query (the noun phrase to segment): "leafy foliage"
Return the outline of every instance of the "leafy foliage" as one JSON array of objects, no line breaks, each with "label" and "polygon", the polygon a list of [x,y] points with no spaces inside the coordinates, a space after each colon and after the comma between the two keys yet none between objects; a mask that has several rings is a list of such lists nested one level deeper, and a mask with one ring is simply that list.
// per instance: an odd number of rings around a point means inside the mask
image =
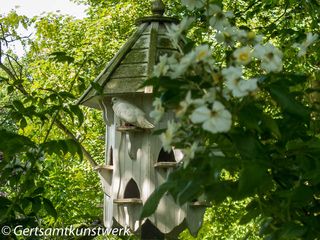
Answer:
[{"label": "leafy foliage", "polygon": [[[155,210],[162,195],[168,191],[181,204],[205,197],[214,206],[207,211],[203,228],[197,239],[239,239],[243,237],[257,240],[257,224],[260,223],[260,235],[273,239],[316,239],[319,235],[319,118],[319,42],[312,46],[302,58],[296,57],[297,49],[289,46],[304,40],[306,32],[319,32],[318,18],[320,9],[317,1],[293,1],[289,0],[273,1],[223,1],[215,0],[205,1],[204,7],[190,11],[178,1],[167,0],[168,15],[175,15],[181,18],[188,15],[196,19],[188,34],[189,40],[184,50],[186,54],[192,52],[195,46],[202,44],[214,45],[213,58],[223,67],[234,64],[233,52],[238,46],[220,46],[215,39],[215,30],[208,26],[208,18],[205,8],[209,3],[219,5],[224,9],[233,11],[235,17],[229,20],[241,29],[263,35],[283,52],[283,73],[267,73],[259,68],[258,63],[252,62],[247,65],[246,76],[257,80],[260,91],[251,93],[241,99],[222,102],[232,114],[233,125],[230,131],[214,134],[204,130],[200,124],[193,124],[188,116],[196,109],[188,109],[185,117],[180,118],[182,126],[174,145],[178,148],[191,150],[194,139],[201,139],[194,158],[185,159],[185,164],[170,175],[167,182],[151,195],[142,213],[143,218]],[[81,20],[55,14],[49,14],[29,19],[12,12],[0,18],[0,225],[49,226],[60,226],[80,223],[89,226],[102,214],[98,206],[102,198],[97,177],[86,160],[81,160],[84,147],[92,160],[102,163],[104,126],[100,114],[93,110],[79,108],[74,102],[108,62],[134,29],[134,19],[147,14],[149,1],[120,1],[76,0],[90,5],[87,12],[88,17]],[[200,98],[216,83],[221,83],[222,76],[218,74],[207,75],[200,62],[191,74],[187,73],[180,78],[173,79],[167,76],[150,79],[145,85],[153,85],[166,110],[181,113],[181,103],[190,91],[192,98]],[[35,37],[20,36],[17,30],[20,25],[27,29],[33,23],[36,29]],[[15,43],[21,43],[26,49],[25,56],[19,57],[13,51]],[[184,232],[180,238],[189,239],[188,233]],[[101,86],[92,86],[98,90]]]},{"label": "leafy foliage", "polygon": [[[230,198],[234,201],[250,199],[240,223],[245,224],[259,218],[260,222],[260,235],[273,239],[315,239],[319,234],[315,227],[319,224],[318,211],[318,182],[312,177],[317,168],[319,144],[318,112],[318,105],[314,98],[310,100],[309,90],[317,70],[315,59],[320,59],[311,49],[307,59],[298,59],[290,48],[304,32],[315,26],[313,17],[298,14],[291,18],[286,14],[301,7],[290,1],[270,2],[271,1],[254,2],[248,1],[241,7],[236,4],[223,3],[225,8],[235,8],[235,17],[231,20],[232,24],[240,25],[239,35],[250,32],[254,28],[264,34],[266,38],[275,42],[284,53],[283,68],[272,68],[261,64],[262,72],[254,60],[240,64],[246,65],[245,78],[254,78],[257,82],[260,91],[236,92],[231,84],[238,65],[237,52],[242,51],[246,54],[244,46],[253,44],[239,38],[239,44],[228,38],[228,20],[220,20],[227,30],[221,30],[217,24],[218,20],[212,21],[211,15],[206,15],[206,8],[211,8],[204,4],[189,9],[195,9],[188,14],[197,19],[188,36],[203,44],[194,48],[197,42],[190,42],[185,50],[185,54],[176,60],[162,58],[163,63],[168,65],[163,72],[155,72],[161,77],[151,79],[145,84],[152,84],[160,101],[158,109],[175,112],[178,123],[172,139],[162,134],[163,143],[171,145],[182,150],[185,154],[183,166],[169,175],[168,181],[154,192],[145,205],[141,217],[145,217],[152,213],[163,193],[169,192],[180,205],[203,197],[219,207]],[[219,100],[231,114],[233,123],[229,130],[219,130],[217,113],[207,106]],[[299,19],[305,21],[297,27],[296,32],[277,28],[275,23],[281,25],[285,22],[291,27]],[[254,43],[252,47],[257,54],[261,45]],[[214,52],[209,54],[207,45],[214,45]],[[184,71],[178,72],[179,65],[186,64]],[[229,92],[220,93],[223,88],[229,88]],[[284,14],[274,17],[271,12]],[[195,32],[202,27],[202,35]],[[189,1],[185,1],[186,5],[195,6]],[[220,8],[216,5],[213,10],[218,12]],[[211,3],[223,5],[218,0]],[[207,57],[212,54],[214,61]],[[168,131],[173,125],[168,123]],[[308,68],[305,74],[300,73]],[[221,123],[219,127],[227,127]],[[235,79],[238,83],[243,80]],[[264,18],[269,20],[258,21]],[[289,32],[294,33],[288,37]],[[225,34],[223,40],[221,34]],[[311,6],[302,5],[307,8]]]}]

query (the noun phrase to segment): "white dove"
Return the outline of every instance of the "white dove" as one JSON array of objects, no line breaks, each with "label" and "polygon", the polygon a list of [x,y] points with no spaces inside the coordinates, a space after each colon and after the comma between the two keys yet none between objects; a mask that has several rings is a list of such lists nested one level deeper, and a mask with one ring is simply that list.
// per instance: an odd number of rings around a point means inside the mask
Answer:
[{"label": "white dove", "polygon": [[147,120],[145,116],[145,114],[141,109],[134,105],[120,98],[114,97],[112,99],[112,104],[113,104],[112,108],[116,116],[117,116],[122,120],[125,122],[143,129],[150,129],[154,128],[154,125]]}]

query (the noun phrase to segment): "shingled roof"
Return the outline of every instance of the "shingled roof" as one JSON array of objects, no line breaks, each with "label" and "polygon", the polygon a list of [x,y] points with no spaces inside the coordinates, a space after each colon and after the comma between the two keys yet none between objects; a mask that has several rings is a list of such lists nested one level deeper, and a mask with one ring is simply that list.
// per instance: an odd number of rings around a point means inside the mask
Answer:
[{"label": "shingled roof", "polygon": [[[115,95],[133,93],[152,93],[152,87],[139,88],[143,82],[151,76],[155,64],[157,63],[160,56],[166,54],[170,55],[181,52],[181,49],[175,45],[173,41],[167,35],[168,30],[172,24],[178,23],[178,20],[174,18],[162,16],[164,9],[158,6],[153,6],[153,16],[141,18],[136,21],[138,26],[135,32],[111,60],[100,74],[94,81],[95,83],[100,85],[103,88],[102,95],[105,99]],[[99,94],[95,88],[91,85],[79,99],[78,104],[80,104],[99,109],[99,98],[101,101],[101,93]]]}]

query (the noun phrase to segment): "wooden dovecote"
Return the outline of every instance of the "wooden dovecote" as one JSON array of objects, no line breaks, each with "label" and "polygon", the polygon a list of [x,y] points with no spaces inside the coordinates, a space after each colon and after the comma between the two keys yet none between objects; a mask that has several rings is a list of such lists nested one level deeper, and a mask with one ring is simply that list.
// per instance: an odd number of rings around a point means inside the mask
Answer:
[{"label": "wooden dovecote", "polygon": [[[150,77],[161,55],[181,54],[181,50],[167,34],[169,27],[179,22],[174,18],[163,16],[164,8],[162,1],[154,1],[153,6],[153,16],[137,19],[137,30],[111,60],[94,82],[102,88],[102,93],[90,86],[80,98],[78,103],[90,107],[103,110],[106,127],[106,146],[105,164],[95,168],[100,177],[104,193],[104,224],[107,228],[117,224],[124,226],[129,226],[132,232],[140,233],[143,240],[145,235],[153,231],[156,236],[163,236],[175,237],[187,226],[192,234],[196,234],[202,223],[202,219],[205,209],[204,204],[198,204],[197,208],[192,203],[178,206],[170,195],[165,195],[161,200],[155,213],[141,222],[139,218],[142,207],[155,188],[165,182],[169,173],[179,166],[179,162],[183,157],[182,153],[177,148],[169,153],[164,151],[158,135],[153,135],[151,131],[167,127],[167,121],[173,119],[174,115],[170,112],[166,113],[162,121],[157,124],[154,129],[148,130],[129,125],[124,125],[113,112],[111,98],[119,97],[136,106],[145,112],[148,120],[153,121],[148,117],[152,109],[153,96],[151,87],[140,88],[141,84]],[[183,45],[183,40],[178,44]]]}]

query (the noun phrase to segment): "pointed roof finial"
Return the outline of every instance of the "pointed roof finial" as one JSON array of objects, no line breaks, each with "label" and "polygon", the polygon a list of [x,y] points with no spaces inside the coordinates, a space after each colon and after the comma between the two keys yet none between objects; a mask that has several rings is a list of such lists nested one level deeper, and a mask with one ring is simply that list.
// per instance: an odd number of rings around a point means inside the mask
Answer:
[{"label": "pointed roof finial", "polygon": [[152,2],[152,12],[154,15],[161,16],[164,14],[165,10],[165,6],[163,2],[161,1],[163,0],[156,0]]}]

